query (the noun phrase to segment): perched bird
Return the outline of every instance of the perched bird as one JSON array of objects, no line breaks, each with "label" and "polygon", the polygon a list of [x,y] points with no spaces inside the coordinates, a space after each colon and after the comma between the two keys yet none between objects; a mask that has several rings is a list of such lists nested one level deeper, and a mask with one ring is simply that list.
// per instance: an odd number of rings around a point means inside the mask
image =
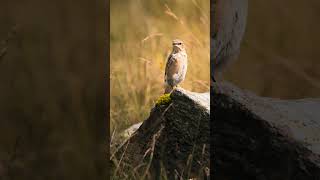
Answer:
[{"label": "perched bird", "polygon": [[181,82],[185,79],[187,68],[188,61],[184,43],[181,40],[177,39],[172,41],[172,45],[173,47],[172,51],[167,60],[167,61],[165,69],[165,74],[164,78],[165,82],[165,94],[169,93]]},{"label": "perched bird", "polygon": [[211,47],[211,77],[212,81],[215,81],[215,75],[220,74],[223,69],[234,60],[237,59],[240,49],[240,44],[243,37],[245,31],[247,15],[248,5],[248,0],[214,0],[213,5],[211,9]]}]

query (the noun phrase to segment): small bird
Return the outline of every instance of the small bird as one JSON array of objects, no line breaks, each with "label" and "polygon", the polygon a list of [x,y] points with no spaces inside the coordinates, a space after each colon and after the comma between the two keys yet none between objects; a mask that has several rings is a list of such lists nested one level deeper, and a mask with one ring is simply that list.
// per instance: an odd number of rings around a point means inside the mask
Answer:
[{"label": "small bird", "polygon": [[166,62],[164,81],[165,79],[165,94],[171,93],[174,88],[185,79],[186,74],[187,70],[188,60],[187,55],[184,44],[181,40],[177,39],[176,39],[172,41],[173,48],[171,53],[167,59],[167,64]]},{"label": "small bird", "polygon": [[248,0],[217,0],[213,1],[213,5],[211,9],[211,21],[214,23],[211,23],[211,80],[216,82],[217,78],[216,75],[219,75],[225,68],[229,64],[238,57],[240,50],[240,44],[242,40],[245,31],[247,15],[248,7]]}]

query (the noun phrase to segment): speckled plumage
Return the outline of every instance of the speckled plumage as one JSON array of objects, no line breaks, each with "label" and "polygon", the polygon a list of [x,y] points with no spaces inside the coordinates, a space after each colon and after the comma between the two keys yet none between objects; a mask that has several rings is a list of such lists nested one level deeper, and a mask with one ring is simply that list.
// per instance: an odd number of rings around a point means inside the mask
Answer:
[{"label": "speckled plumage", "polygon": [[187,59],[187,55],[183,42],[180,40],[173,40],[173,49],[167,60],[165,71],[165,78],[164,76],[165,84],[165,94],[170,93],[173,89],[175,87],[184,80],[186,75],[187,69],[188,60]]}]

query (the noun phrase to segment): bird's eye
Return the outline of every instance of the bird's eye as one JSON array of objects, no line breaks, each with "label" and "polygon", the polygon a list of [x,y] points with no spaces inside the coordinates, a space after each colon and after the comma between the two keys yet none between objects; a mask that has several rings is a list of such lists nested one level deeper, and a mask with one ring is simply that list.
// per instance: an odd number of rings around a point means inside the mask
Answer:
[{"label": "bird's eye", "polygon": [[182,45],[182,43],[173,43],[173,45]]}]

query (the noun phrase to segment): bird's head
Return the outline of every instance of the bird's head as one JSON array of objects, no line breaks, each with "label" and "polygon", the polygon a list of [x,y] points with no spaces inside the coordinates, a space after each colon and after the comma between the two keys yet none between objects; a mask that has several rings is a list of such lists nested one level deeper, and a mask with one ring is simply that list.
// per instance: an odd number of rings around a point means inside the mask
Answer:
[{"label": "bird's head", "polygon": [[185,51],[185,47],[184,43],[180,40],[178,39],[176,39],[172,41],[173,48],[173,52],[178,53],[176,52]]}]

